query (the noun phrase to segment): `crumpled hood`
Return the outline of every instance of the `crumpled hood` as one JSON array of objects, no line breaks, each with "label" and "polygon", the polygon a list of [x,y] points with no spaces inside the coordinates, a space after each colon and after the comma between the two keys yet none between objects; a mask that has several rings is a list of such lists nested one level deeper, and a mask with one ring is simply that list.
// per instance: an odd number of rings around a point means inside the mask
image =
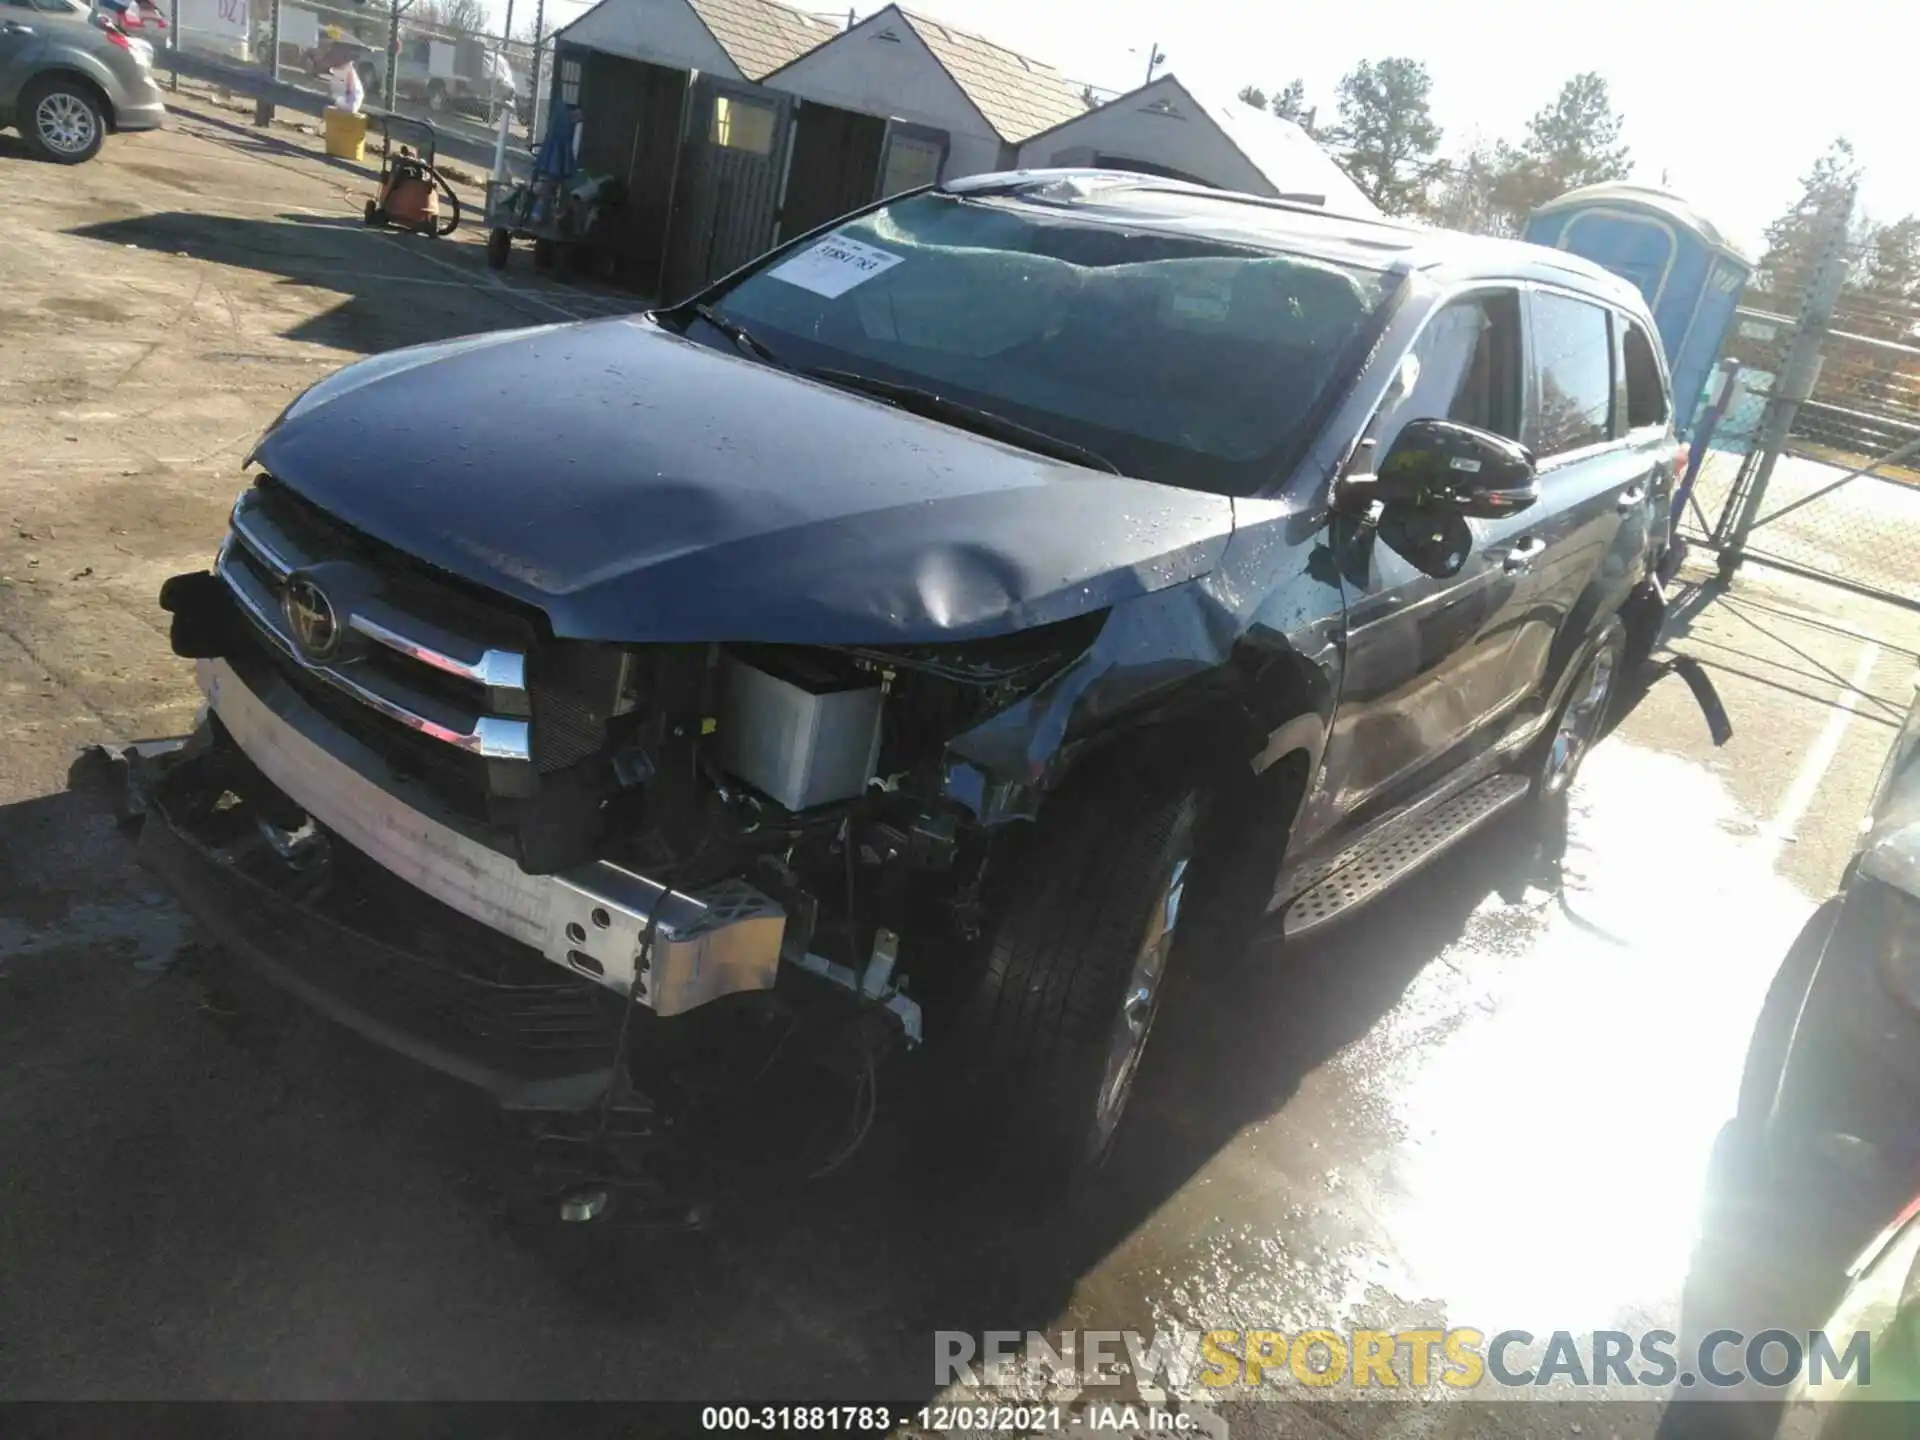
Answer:
[{"label": "crumpled hood", "polygon": [[542,608],[559,636],[633,641],[742,640],[795,643],[903,643],[986,636],[1059,620],[1207,573],[1233,529],[1229,498],[1112,476],[1049,459],[683,339],[640,316],[474,337],[376,357],[322,382],[295,403],[254,452],[269,473],[352,526],[455,574]]}]

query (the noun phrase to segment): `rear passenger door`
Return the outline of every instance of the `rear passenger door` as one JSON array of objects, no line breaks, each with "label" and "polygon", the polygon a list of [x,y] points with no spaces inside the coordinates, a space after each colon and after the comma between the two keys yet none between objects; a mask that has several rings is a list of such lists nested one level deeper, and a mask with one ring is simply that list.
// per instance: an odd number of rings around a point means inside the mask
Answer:
[{"label": "rear passenger door", "polygon": [[1513,663],[1528,692],[1553,681],[1590,623],[1606,591],[1605,574],[1625,513],[1646,501],[1647,469],[1626,436],[1624,392],[1619,377],[1615,312],[1588,298],[1546,287],[1532,287],[1527,294],[1528,409],[1521,440],[1534,452],[1541,499],[1529,514],[1527,550],[1516,574]]}]

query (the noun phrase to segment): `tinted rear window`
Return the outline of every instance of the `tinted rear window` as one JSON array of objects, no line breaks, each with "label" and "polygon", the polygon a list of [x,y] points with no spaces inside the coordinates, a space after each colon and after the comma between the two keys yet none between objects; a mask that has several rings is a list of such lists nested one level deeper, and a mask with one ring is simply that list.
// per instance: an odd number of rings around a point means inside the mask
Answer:
[{"label": "tinted rear window", "polygon": [[1598,306],[1556,293],[1536,292],[1532,298],[1534,357],[1536,393],[1526,441],[1540,459],[1610,439],[1613,398],[1612,350],[1608,311]]}]

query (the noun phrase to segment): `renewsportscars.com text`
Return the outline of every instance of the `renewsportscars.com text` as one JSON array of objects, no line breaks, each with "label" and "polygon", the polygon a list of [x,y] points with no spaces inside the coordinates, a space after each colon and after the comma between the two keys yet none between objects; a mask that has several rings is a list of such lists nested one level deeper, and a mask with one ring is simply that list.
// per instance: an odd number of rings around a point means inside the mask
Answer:
[{"label": "renewsportscars.com text", "polygon": [[1686,1353],[1671,1330],[1530,1333],[1516,1329],[1493,1332],[1462,1328],[1281,1332],[1274,1330],[1015,1332],[936,1332],[934,1378],[936,1385],[1003,1385],[1022,1373],[1076,1386],[1137,1382],[1143,1390],[1187,1395],[1287,1385],[1366,1390],[1503,1387],[1726,1388],[1848,1381],[1861,1388],[1871,1385],[1871,1335],[1864,1331],[1830,1338],[1824,1331],[1711,1331]]}]

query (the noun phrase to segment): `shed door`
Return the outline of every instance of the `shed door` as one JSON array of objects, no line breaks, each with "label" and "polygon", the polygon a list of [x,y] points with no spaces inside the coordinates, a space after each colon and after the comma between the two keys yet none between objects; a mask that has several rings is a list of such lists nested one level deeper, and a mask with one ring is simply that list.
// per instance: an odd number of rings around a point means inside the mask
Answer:
[{"label": "shed door", "polygon": [[937,182],[944,166],[950,145],[949,132],[893,119],[888,122],[875,199],[880,199]]},{"label": "shed door", "polygon": [[671,245],[662,299],[674,303],[761,254],[772,245],[791,151],[792,97],[758,86],[703,76],[695,80],[673,217]]}]

